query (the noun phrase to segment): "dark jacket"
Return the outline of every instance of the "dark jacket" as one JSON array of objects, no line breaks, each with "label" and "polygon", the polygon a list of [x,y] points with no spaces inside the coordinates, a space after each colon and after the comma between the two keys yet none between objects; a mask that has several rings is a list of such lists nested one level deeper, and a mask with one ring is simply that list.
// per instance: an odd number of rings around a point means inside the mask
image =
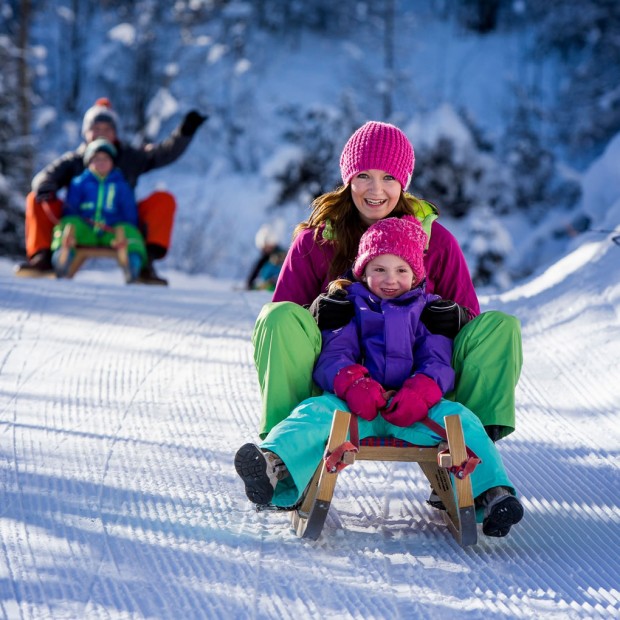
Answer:
[{"label": "dark jacket", "polygon": [[426,293],[419,287],[394,299],[380,299],[360,283],[352,283],[347,290],[347,299],[353,302],[355,309],[354,319],[343,328],[322,331],[323,345],[313,373],[314,381],[325,391],[334,392],[333,381],[339,370],[352,364],[363,364],[369,371],[370,376],[387,389],[399,389],[407,378],[418,372],[426,375],[437,383],[444,394],[454,387],[454,371],[451,366],[452,342],[449,338],[439,335],[431,334],[421,321],[420,316],[426,304],[438,298]]},{"label": "dark jacket", "polygon": [[[138,148],[119,142],[115,143],[118,153],[115,164],[121,171],[128,184],[134,189],[137,184],[139,176],[151,170],[165,166],[173,162],[181,156],[190,144],[192,136],[181,135],[180,125],[163,142],[156,144],[151,144]],[[32,182],[32,190],[35,194],[46,192],[55,193],[62,188],[68,187],[72,179],[80,175],[84,170],[83,156],[87,145],[83,143],[75,150],[66,153],[51,163],[35,176]]]}]

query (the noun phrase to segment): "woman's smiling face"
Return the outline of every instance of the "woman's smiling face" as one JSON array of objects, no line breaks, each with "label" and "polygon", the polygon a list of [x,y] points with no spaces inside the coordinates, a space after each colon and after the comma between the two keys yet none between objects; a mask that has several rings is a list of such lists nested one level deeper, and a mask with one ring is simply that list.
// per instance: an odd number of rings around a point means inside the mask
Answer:
[{"label": "woman's smiling face", "polygon": [[374,169],[360,172],[351,179],[350,184],[352,198],[363,222],[368,225],[386,217],[393,211],[397,204],[401,194],[401,185],[393,176],[384,171]]}]

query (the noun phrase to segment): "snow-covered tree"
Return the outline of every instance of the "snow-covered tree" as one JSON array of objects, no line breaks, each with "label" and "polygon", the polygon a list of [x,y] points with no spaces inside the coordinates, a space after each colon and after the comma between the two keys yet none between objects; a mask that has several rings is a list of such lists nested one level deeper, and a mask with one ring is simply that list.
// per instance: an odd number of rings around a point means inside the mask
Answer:
[{"label": "snow-covered tree", "polygon": [[471,272],[472,279],[476,287],[488,286],[500,289],[506,289],[511,283],[511,278],[506,264],[513,247],[511,237],[505,226],[489,206],[480,206],[472,209],[464,219],[464,229],[462,248]]},{"label": "snow-covered tree", "polygon": [[490,144],[483,142],[469,127],[462,116],[458,115],[451,106],[446,104],[430,114],[418,116],[407,126],[406,131],[415,145],[416,161],[411,190],[417,195],[436,204],[440,210],[454,217],[462,217],[476,207],[488,207],[497,214],[505,213],[514,207],[514,184],[509,170],[500,160]]},{"label": "snow-covered tree", "polygon": [[0,10],[3,19],[0,29],[0,65],[3,69],[0,73],[0,252],[6,255],[16,256],[23,253],[23,214],[22,203],[30,180],[31,156],[28,134],[30,130],[29,83],[26,61],[27,53],[27,37],[28,15],[12,11],[9,3],[0,2]]},{"label": "snow-covered tree", "polygon": [[537,58],[542,59],[553,53],[561,63],[562,71],[559,76],[557,98],[553,111],[556,127],[560,138],[574,150],[601,152],[610,137],[620,130],[620,64],[617,60],[620,56],[620,3],[615,0],[550,0],[543,3],[527,3],[526,14],[538,36]]},{"label": "snow-covered tree", "polygon": [[340,150],[350,134],[349,121],[345,122],[346,114],[334,108],[318,106],[308,109],[303,109],[297,106],[290,106],[281,111],[287,122],[287,128],[283,137],[291,146],[285,151],[289,154],[280,158],[277,166],[274,161],[268,168],[269,174],[276,182],[279,188],[277,203],[282,204],[293,202],[308,204],[318,195],[331,190],[342,183],[338,174]]}]

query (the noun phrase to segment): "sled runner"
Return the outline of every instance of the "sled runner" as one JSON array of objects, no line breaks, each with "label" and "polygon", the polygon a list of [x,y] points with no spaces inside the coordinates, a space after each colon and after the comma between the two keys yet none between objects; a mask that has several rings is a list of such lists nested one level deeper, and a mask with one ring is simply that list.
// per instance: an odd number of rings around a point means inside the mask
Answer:
[{"label": "sled runner", "polygon": [[[316,540],[320,535],[328,513],[339,472],[342,468],[359,460],[417,462],[446,508],[444,518],[450,531],[458,543],[463,547],[477,543],[477,532],[474,502],[470,477],[458,468],[469,459],[459,416],[453,415],[444,417],[448,448],[444,450],[445,444],[433,447],[414,446],[403,441],[390,438],[370,438],[361,440],[358,453],[347,448],[353,447],[347,440],[352,415],[347,412],[336,409],[326,450],[326,458],[321,461],[299,505],[291,514],[292,526],[299,537]],[[341,456],[339,463],[334,466],[334,459],[329,455]]]},{"label": "sled runner", "polygon": [[[81,246],[76,245],[74,227],[69,224],[64,229],[58,263],[58,267],[61,272],[66,267],[63,277],[72,278],[75,274],[82,266],[87,259],[94,258],[110,258],[116,260],[127,278],[129,267],[127,244],[124,231],[120,226],[115,229],[115,239],[113,243],[113,247],[103,247]],[[71,259],[72,250],[74,253],[73,259]]]}]

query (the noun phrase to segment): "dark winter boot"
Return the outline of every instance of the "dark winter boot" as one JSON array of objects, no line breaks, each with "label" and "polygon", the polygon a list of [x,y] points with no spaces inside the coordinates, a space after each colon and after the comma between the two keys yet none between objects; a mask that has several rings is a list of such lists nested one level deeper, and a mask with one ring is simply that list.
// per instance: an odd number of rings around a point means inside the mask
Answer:
[{"label": "dark winter boot", "polygon": [[243,445],[236,453],[234,461],[235,469],[244,482],[246,495],[254,504],[265,505],[271,502],[277,482],[289,475],[285,465],[275,453],[268,451],[263,451],[254,444],[249,443]]},{"label": "dark winter boot", "polygon": [[164,278],[158,276],[150,259],[142,269],[138,278],[136,282],[149,285],[155,285],[168,286],[168,281]]},{"label": "dark winter boot", "polygon": [[522,505],[516,497],[503,487],[493,487],[485,492],[480,502],[484,509],[483,532],[486,535],[492,537],[504,537],[509,533],[511,526],[517,523],[522,519],[524,512]]},{"label": "dark winter boot", "polygon": [[142,269],[139,276],[136,281],[142,284],[168,286],[168,281],[157,274],[153,265],[153,262],[164,257],[166,253],[166,249],[161,246],[153,244],[147,244],[147,263]]},{"label": "dark winter boot", "polygon": [[18,265],[15,271],[16,275],[20,277],[47,277],[53,275],[54,272],[51,260],[52,255],[51,250],[47,249],[38,252],[26,261]]}]

